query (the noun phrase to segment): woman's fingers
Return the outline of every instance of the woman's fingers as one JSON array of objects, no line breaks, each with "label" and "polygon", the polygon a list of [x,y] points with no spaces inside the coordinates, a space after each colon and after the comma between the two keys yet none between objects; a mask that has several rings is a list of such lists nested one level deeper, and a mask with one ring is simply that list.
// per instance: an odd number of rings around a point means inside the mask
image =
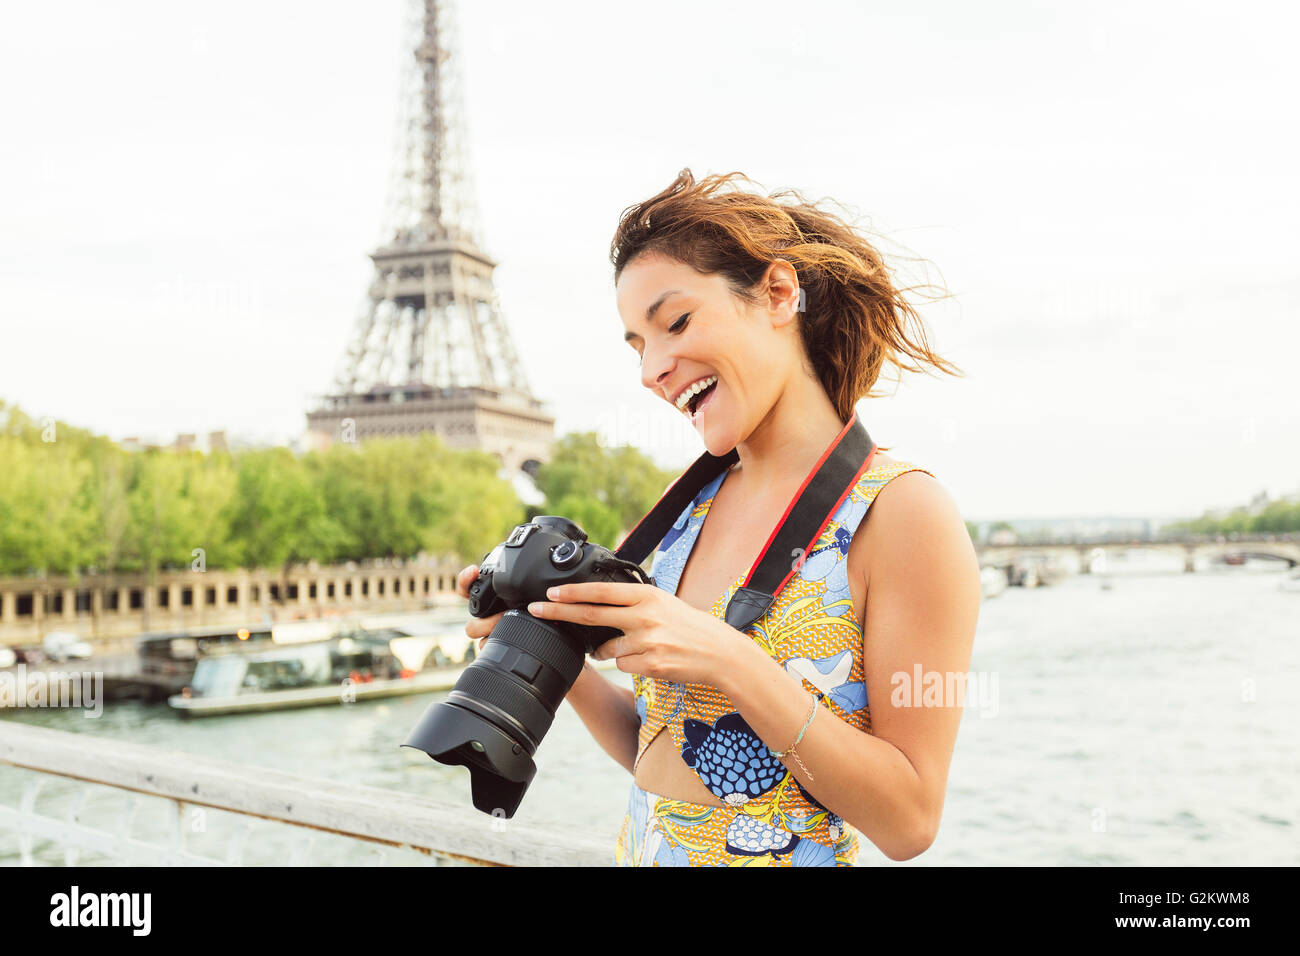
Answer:
[{"label": "woman's fingers", "polygon": [[528,613],[540,619],[564,621],[591,626],[611,627],[621,631],[627,631],[643,624],[641,612],[637,608],[621,605],[583,604],[574,604],[551,602],[534,602],[527,606]]},{"label": "woman's fingers", "polygon": [[637,583],[609,582],[597,582],[593,581],[559,585],[549,589],[547,596],[553,601],[586,603],[629,606],[646,600],[657,591],[653,586]]},{"label": "woman's fingers", "polygon": [[[465,626],[465,634],[478,642],[478,647],[482,648],[495,624],[501,618],[501,612],[488,618],[470,617]],[[477,578],[478,570],[478,565],[469,565],[459,572],[457,578],[457,592],[463,598],[469,599],[469,588]]]},{"label": "woman's fingers", "polygon": [[649,660],[649,655],[642,653],[640,654],[626,654],[616,658],[616,668],[622,672],[647,676],[660,676],[650,674],[651,668]]},{"label": "woman's fingers", "polygon": [[607,640],[597,647],[591,655],[594,660],[605,660],[625,657],[629,655],[640,655],[644,654],[646,647],[645,639],[638,636],[624,634]]},{"label": "woman's fingers", "polygon": [[461,598],[469,599],[469,588],[477,577],[478,569],[478,565],[471,565],[462,569],[457,576],[457,592]]},{"label": "woman's fingers", "polygon": [[479,641],[480,647],[505,612],[500,612],[487,618],[470,617],[465,627],[465,633],[470,637]]}]

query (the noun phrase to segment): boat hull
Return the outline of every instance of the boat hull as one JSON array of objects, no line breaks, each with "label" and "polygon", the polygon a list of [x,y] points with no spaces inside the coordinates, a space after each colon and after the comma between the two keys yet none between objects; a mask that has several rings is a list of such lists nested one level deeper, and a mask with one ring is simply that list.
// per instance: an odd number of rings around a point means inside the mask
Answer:
[{"label": "boat hull", "polygon": [[[183,717],[198,717],[253,713],[318,706],[343,705],[360,701],[450,690],[469,664],[460,666],[422,671],[409,678],[384,679],[341,685],[330,685],[205,698],[192,696],[174,695],[168,698],[168,704]],[[616,661],[594,662],[594,666],[602,670],[615,669]]]}]

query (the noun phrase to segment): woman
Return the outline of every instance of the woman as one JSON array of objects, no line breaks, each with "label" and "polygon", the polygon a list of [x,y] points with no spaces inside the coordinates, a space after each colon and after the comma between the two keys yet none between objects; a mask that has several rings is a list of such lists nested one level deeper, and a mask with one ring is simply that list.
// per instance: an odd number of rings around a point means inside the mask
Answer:
[{"label": "woman", "polygon": [[[629,865],[848,865],[856,860],[859,831],[892,860],[909,859],[929,848],[937,833],[962,702],[892,695],[895,675],[966,674],[980,600],[978,563],[958,508],[928,470],[877,453],[767,613],[742,632],[721,619],[728,600],[818,460],[843,431],[887,361],[902,369],[959,372],[928,349],[919,318],[892,282],[879,254],[843,221],[792,194],[757,195],[736,188],[740,173],[695,180],[685,169],[664,192],[625,211],[612,244],[618,309],[646,389],[690,418],[709,453],[736,451],[740,460],[701,491],[660,545],[653,566],[656,584],[565,584],[527,610],[543,619],[612,626],[624,632],[594,654],[634,675],[634,691],[618,687],[587,664],[567,698],[598,743],[635,778],[615,858]],[[471,619],[466,632],[481,639],[497,621]],[[464,594],[478,569],[471,565],[458,578]]]}]

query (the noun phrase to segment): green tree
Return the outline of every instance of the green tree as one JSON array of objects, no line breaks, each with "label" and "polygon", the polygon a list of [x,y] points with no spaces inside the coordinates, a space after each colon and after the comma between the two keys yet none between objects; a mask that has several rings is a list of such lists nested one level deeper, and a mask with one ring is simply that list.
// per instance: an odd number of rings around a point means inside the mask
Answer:
[{"label": "green tree", "polygon": [[[371,441],[360,446],[338,445],[325,452],[297,456],[285,448],[206,454],[158,449],[129,453],[108,438],[59,422],[35,421],[18,407],[0,400],[0,575],[75,574],[88,569],[141,571],[154,586],[160,569],[189,567],[201,547],[206,568],[253,566],[282,568],[286,579],[292,565],[313,559],[325,562],[450,553],[465,561],[477,560],[524,518],[524,509],[509,481],[501,478],[496,458],[484,453],[448,450],[434,435]],[[642,493],[635,486],[645,476],[605,474],[602,494],[613,500]],[[593,512],[590,519],[603,530],[618,525]]]},{"label": "green tree", "polygon": [[1275,501],[1266,506],[1261,512],[1253,517],[1248,525],[1251,532],[1264,534],[1289,532],[1300,530],[1300,504],[1292,504],[1280,501]]},{"label": "green tree", "polygon": [[676,472],[660,469],[642,452],[627,445],[609,449],[601,445],[596,432],[566,434],[556,443],[551,460],[540,468],[537,478],[538,487],[546,495],[548,512],[568,517],[582,525],[591,540],[611,547],[650,510],[676,476]]},{"label": "green tree", "polygon": [[436,436],[424,435],[413,438],[374,439],[359,446],[337,445],[320,455],[308,457],[309,467],[316,472],[330,516],[340,528],[334,560],[357,560],[370,557],[411,557],[418,553],[451,554],[467,562],[478,559],[524,517],[522,505],[510,484],[499,477],[495,457],[478,452],[448,450]]},{"label": "green tree", "polygon": [[98,549],[94,563],[109,575],[118,569],[125,555],[130,514],[129,507],[129,483],[131,475],[131,465],[122,449],[111,442],[99,441],[96,446],[92,459],[93,479],[93,498],[97,528]]},{"label": "green tree", "polygon": [[289,569],[295,564],[335,552],[346,535],[328,512],[322,489],[313,479],[309,466],[285,447],[248,451],[240,456],[235,492],[228,502],[229,525],[233,552],[240,555],[240,563],[246,567],[279,567],[282,573],[281,596],[286,592]]},{"label": "green tree", "polygon": [[95,546],[94,524],[90,507],[90,464],[64,453],[57,443],[31,442],[8,434],[0,437],[0,560],[7,574],[75,574],[92,563]]},{"label": "green tree", "polygon": [[424,549],[433,554],[452,553],[464,561],[477,561],[489,550],[505,538],[509,530],[524,519],[524,508],[511,484],[498,476],[499,467],[493,455],[477,452],[457,452],[438,460],[432,488],[435,494],[429,501],[424,531]]}]

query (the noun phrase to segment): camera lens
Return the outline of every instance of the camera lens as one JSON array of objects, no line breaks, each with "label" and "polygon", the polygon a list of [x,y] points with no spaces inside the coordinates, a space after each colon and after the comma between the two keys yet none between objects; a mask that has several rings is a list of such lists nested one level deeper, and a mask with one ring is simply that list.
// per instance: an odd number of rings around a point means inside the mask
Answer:
[{"label": "camera lens", "polygon": [[475,659],[461,675],[445,700],[432,703],[403,745],[421,750],[442,764],[466,766],[470,772],[473,804],[480,811],[508,818],[514,814],[536,770],[532,758],[553,721],[557,709],[581,671],[585,649],[554,624],[540,620],[516,608],[504,613]]}]

